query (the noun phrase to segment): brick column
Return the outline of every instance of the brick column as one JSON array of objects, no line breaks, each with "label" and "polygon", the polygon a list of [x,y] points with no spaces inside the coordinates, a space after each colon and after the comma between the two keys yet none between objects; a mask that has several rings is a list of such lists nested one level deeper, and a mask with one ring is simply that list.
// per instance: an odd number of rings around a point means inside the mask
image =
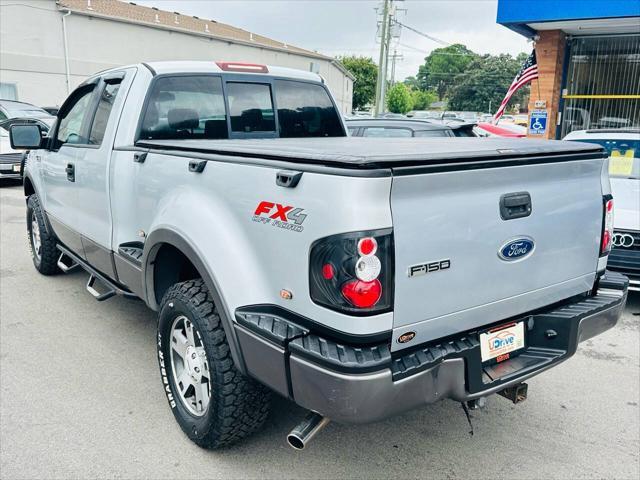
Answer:
[{"label": "brick column", "polygon": [[536,43],[535,47],[539,73],[539,79],[531,81],[530,97],[528,107],[530,112],[535,109],[543,109],[534,107],[536,100],[542,100],[546,102],[546,108],[548,116],[546,133],[542,135],[528,135],[532,138],[556,139],[556,125],[561,95],[561,87],[566,38],[565,33],[559,30],[539,31],[539,39]]}]

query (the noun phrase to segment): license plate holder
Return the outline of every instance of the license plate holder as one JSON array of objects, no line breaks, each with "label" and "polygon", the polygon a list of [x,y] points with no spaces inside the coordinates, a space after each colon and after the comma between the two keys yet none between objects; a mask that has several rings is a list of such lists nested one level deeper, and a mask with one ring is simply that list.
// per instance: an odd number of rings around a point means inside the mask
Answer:
[{"label": "license plate holder", "polygon": [[492,364],[499,363],[515,356],[521,352],[525,347],[525,336],[526,330],[524,321],[517,321],[497,326],[480,333],[481,358],[482,364]]}]

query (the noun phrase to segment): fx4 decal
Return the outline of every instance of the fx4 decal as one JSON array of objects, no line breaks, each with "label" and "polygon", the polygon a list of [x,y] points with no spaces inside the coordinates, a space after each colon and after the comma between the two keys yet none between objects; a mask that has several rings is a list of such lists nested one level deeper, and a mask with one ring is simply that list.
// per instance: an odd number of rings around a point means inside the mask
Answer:
[{"label": "fx4 decal", "polygon": [[277,203],[265,201],[261,201],[255,210],[252,221],[264,224],[269,224],[276,227],[297,232],[301,232],[305,229],[302,225],[307,216],[304,209],[292,206],[288,206]]}]

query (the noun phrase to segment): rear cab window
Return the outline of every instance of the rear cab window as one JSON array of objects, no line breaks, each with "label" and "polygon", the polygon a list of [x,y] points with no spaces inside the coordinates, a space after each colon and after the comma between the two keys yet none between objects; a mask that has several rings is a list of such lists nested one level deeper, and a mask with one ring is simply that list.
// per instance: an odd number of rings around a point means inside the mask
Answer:
[{"label": "rear cab window", "polygon": [[575,141],[577,141],[595,144],[602,146],[606,149],[609,156],[609,176],[615,178],[640,179],[640,140],[610,139],[580,139]]},{"label": "rear cab window", "polygon": [[412,131],[406,128],[388,127],[365,127],[363,137],[392,138],[403,138],[412,137]]},{"label": "rear cab window", "polygon": [[305,81],[276,79],[265,76],[247,76],[246,80],[236,75],[196,74],[161,75],[152,82],[140,122],[138,140],[221,139],[255,137],[276,137],[287,138],[347,136],[339,114],[327,90],[323,85]]},{"label": "rear cab window", "polygon": [[321,85],[289,80],[275,80],[276,101],[278,110],[279,130],[279,137],[284,138],[313,137],[329,137],[346,136],[337,111],[326,90]]}]

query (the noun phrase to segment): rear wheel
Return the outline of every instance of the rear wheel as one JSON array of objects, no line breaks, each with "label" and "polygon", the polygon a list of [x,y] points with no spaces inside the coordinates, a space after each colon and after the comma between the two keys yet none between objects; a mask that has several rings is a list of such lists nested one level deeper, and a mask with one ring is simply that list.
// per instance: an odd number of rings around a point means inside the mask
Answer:
[{"label": "rear wheel", "polygon": [[43,212],[37,195],[34,194],[28,197],[27,206],[27,229],[28,241],[34,265],[39,272],[44,275],[52,275],[60,272],[57,264],[59,253],[57,249],[57,240],[53,232],[47,231]]},{"label": "rear wheel", "polygon": [[240,373],[234,365],[221,321],[208,289],[202,280],[192,280],[176,284],[167,291],[161,303],[158,327],[158,353],[161,373],[166,395],[175,417],[183,430],[191,440],[202,447],[214,449],[234,443],[258,429],[264,422],[268,414],[270,395],[268,389]]}]

